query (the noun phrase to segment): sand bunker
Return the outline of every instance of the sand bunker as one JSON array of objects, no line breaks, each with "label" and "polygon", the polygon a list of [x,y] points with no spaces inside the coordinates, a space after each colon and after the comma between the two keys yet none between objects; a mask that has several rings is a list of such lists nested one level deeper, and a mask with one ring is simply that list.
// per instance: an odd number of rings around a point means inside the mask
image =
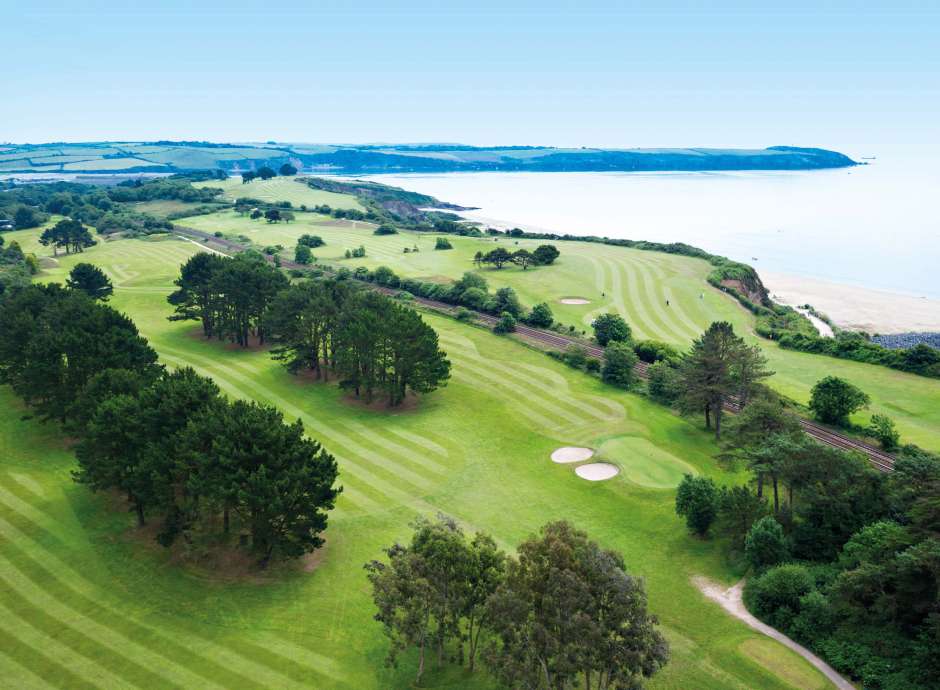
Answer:
[{"label": "sand bunker", "polygon": [[585,305],[590,303],[590,300],[584,298],[578,297],[568,297],[560,299],[560,303],[568,305]]},{"label": "sand bunker", "polygon": [[615,476],[619,473],[619,469],[614,465],[606,463],[590,463],[576,468],[575,471],[578,476],[589,481],[601,481],[609,479]]},{"label": "sand bunker", "polygon": [[560,464],[582,462],[592,457],[594,453],[593,449],[582,447],[562,447],[555,450],[551,455],[551,460],[556,463]]}]

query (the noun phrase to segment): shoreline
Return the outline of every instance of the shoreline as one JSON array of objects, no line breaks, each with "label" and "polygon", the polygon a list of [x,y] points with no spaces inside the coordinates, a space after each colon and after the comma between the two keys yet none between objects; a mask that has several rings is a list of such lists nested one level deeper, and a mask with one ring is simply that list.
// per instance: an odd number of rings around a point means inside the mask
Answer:
[{"label": "shoreline", "polygon": [[[826,279],[759,269],[754,267],[774,301],[792,307],[809,318],[823,337],[833,337],[830,325],[797,307],[807,304],[826,315],[839,329],[885,335],[915,332],[940,332],[940,301],[926,297],[832,281]],[[550,233],[559,231],[522,222],[514,222],[488,217],[477,208],[468,212],[459,212],[460,216],[469,222],[478,224],[481,228],[492,227],[505,231],[517,227],[527,232]]]},{"label": "shoreline", "polygon": [[760,270],[758,273],[774,300],[793,307],[808,304],[829,317],[839,328],[873,334],[897,334],[911,332],[940,332],[940,300],[900,293],[834,282],[824,279]]}]

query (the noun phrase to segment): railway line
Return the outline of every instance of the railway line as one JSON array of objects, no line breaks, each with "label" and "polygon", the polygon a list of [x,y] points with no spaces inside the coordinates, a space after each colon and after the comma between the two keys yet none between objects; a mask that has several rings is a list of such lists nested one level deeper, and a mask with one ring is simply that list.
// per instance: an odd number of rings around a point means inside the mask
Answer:
[{"label": "railway line", "polygon": [[[875,468],[883,472],[893,471],[895,458],[881,449],[843,434],[811,420],[800,418],[800,424],[804,432],[822,444],[842,450],[853,451],[864,454]],[[517,323],[515,334],[534,343],[564,349],[572,345],[582,347],[588,355],[601,359],[604,349],[577,338]],[[234,252],[244,251],[244,247],[238,243],[197,230],[176,225],[174,230],[185,239],[195,240],[204,244],[215,244],[226,250]],[[414,301],[427,308],[451,315],[457,310],[454,305],[426,298],[415,296]],[[474,311],[475,320],[491,328],[496,325],[498,319],[491,315]],[[640,378],[647,379],[649,364],[639,361],[636,366],[636,373]],[[740,411],[741,405],[732,398],[724,404],[724,409],[732,414]],[[306,269],[310,267],[282,259],[281,265],[286,268]],[[367,283],[373,289],[391,295],[397,294],[397,290]]]}]

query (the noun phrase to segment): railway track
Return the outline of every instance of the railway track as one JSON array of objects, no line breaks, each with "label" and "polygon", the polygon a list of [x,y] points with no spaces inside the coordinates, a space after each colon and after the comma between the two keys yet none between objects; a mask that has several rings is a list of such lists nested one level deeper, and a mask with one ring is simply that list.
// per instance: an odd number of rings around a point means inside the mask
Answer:
[{"label": "railway track", "polygon": [[[859,441],[813,421],[801,418],[800,424],[805,433],[821,443],[837,449],[859,452],[866,455],[872,465],[883,473],[893,471],[895,457],[872,445]],[[580,339],[517,323],[515,334],[535,343],[562,349],[575,345],[583,348],[589,356],[603,358],[603,349]],[[209,245],[215,244],[231,252],[243,251],[244,247],[238,243],[190,228],[175,226],[176,231],[186,239],[193,239]],[[425,307],[451,315],[456,311],[456,306],[415,295],[414,300]],[[495,316],[474,311],[475,320],[492,328],[499,321]],[[638,362],[635,369],[638,376],[644,379],[648,377],[649,363]],[[732,398],[723,405],[726,412],[738,413],[742,406]],[[371,288],[389,295],[396,295],[398,290],[366,283]],[[282,259],[281,266],[285,268],[307,269],[310,267]]]}]

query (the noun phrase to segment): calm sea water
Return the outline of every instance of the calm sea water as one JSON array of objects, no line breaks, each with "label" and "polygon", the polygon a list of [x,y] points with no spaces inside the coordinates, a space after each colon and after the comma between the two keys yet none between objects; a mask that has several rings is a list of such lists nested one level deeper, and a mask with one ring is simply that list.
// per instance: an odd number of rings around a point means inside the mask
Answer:
[{"label": "calm sea water", "polygon": [[433,195],[442,200],[479,209],[464,216],[502,227],[515,226],[564,233],[662,241],[681,241],[751,264],[760,269],[940,299],[940,175],[935,170],[912,167],[908,161],[878,159],[868,165],[848,169],[802,172],[660,173],[474,173],[375,175],[370,179]]}]

